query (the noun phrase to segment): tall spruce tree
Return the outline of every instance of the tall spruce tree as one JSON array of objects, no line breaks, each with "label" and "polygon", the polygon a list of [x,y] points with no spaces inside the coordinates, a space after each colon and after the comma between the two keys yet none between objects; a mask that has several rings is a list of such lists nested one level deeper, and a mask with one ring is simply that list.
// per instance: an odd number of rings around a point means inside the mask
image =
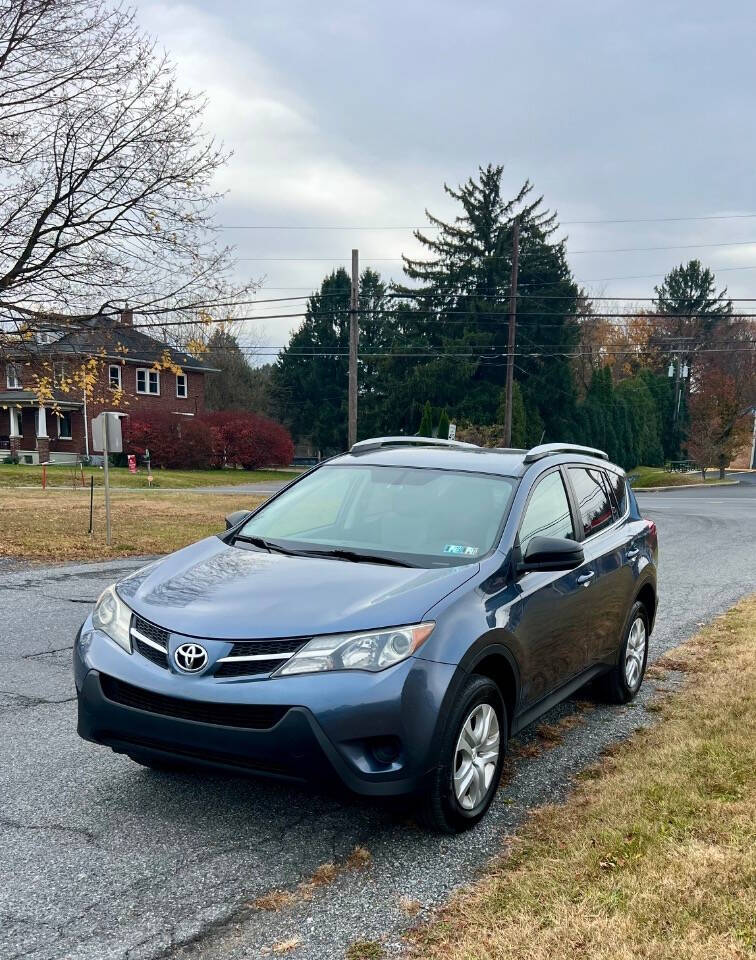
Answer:
[{"label": "tall spruce tree", "polygon": [[[271,390],[282,420],[288,425],[295,440],[308,440],[324,455],[345,450],[347,439],[349,316],[351,281],[348,272],[342,267],[325,277],[318,292],[309,297],[305,319],[280,354],[273,369]],[[370,421],[380,415],[384,397],[384,386],[378,375],[378,360],[370,355],[384,351],[382,313],[385,287],[377,273],[368,269],[360,277],[360,351],[368,355],[359,365],[358,435],[364,436],[372,432]]]},{"label": "tall spruce tree", "polygon": [[426,259],[404,258],[404,271],[411,284],[396,286],[396,291],[406,296],[408,305],[401,321],[404,343],[437,355],[425,361],[418,360],[407,378],[423,390],[435,405],[446,406],[456,415],[485,425],[495,421],[501,389],[505,382],[513,224],[516,215],[520,222],[520,253],[516,364],[525,407],[538,412],[531,418],[534,425],[541,421],[548,439],[559,439],[572,430],[575,411],[575,388],[566,356],[577,342],[578,329],[573,319],[578,292],[566,261],[564,242],[553,239],[558,227],[556,215],[543,208],[542,197],[532,198],[533,187],[527,180],[511,199],[502,195],[502,165],[489,165],[456,189],[445,185],[444,189],[462,208],[451,223],[426,213],[437,234],[414,233],[429,255]]}]

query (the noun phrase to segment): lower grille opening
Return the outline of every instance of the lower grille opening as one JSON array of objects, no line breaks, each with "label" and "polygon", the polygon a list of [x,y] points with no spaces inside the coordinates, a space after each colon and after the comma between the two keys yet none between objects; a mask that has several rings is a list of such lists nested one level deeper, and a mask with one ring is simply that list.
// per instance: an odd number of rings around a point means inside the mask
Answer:
[{"label": "lower grille opening", "polygon": [[290,706],[232,704],[187,700],[157,693],[137,687],[104,674],[100,674],[100,682],[103,694],[110,701],[136,709],[164,716],[203,723],[250,729],[270,729],[283,718]]}]

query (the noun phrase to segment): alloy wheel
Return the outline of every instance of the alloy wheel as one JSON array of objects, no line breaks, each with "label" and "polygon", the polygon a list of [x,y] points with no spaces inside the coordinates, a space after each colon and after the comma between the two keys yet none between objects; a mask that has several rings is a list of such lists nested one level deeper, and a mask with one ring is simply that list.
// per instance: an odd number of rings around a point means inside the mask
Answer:
[{"label": "alloy wheel", "polygon": [[645,624],[642,617],[637,617],[633,623],[627,640],[625,662],[625,677],[628,688],[632,691],[636,689],[640,682],[646,650],[647,640],[647,634]]},{"label": "alloy wheel", "polygon": [[501,746],[500,728],[495,709],[488,703],[481,703],[474,707],[465,720],[458,738],[455,753],[453,778],[455,795],[461,807],[466,810],[473,810],[482,802],[488,791],[497,768]]}]

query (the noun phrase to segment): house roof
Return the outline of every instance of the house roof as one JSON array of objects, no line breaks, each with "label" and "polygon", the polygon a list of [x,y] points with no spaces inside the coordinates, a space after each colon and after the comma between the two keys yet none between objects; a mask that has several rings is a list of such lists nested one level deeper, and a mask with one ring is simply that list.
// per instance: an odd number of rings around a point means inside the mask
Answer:
[{"label": "house roof", "polygon": [[106,357],[120,361],[152,364],[160,360],[166,351],[173,362],[183,369],[207,372],[220,372],[216,368],[191,355],[176,349],[167,343],[152,337],[128,325],[102,323],[102,318],[96,318],[100,322],[96,329],[90,330],[83,328],[72,331],[56,341],[38,346],[39,353],[52,357],[85,355],[96,356],[104,350]]},{"label": "house roof", "polygon": [[[40,401],[36,392],[28,390],[9,390],[0,392],[0,407],[38,405]],[[70,394],[53,390],[50,398],[45,401],[45,406],[58,406],[62,408],[79,408],[84,404]]]}]

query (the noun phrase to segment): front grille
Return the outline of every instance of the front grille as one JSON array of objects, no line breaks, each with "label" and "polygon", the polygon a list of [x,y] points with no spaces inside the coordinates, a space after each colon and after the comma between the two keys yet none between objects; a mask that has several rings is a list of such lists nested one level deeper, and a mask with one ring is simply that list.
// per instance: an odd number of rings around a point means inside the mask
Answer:
[{"label": "front grille", "polygon": [[139,640],[132,635],[132,639],[137,650],[141,655],[155,664],[165,669],[168,669],[168,662],[167,653],[162,653]]},{"label": "front grille", "polygon": [[168,670],[168,645],[170,632],[147,621],[135,614],[132,623],[132,628],[162,647],[164,652],[159,651],[139,639],[132,634],[132,638],[135,647],[140,654],[158,666]]},{"label": "front grille", "polygon": [[309,638],[289,638],[280,640],[243,641],[234,643],[231,651],[227,656],[232,659],[227,660],[218,664],[213,675],[217,677],[232,677],[268,675],[283,665],[287,659],[280,656],[273,656],[269,659],[252,661],[241,659],[235,663],[232,658],[240,658],[252,655],[274,655],[287,654],[292,655],[304,646]]},{"label": "front grille", "polygon": [[188,700],[169,696],[142,689],[104,674],[100,674],[100,681],[103,694],[110,701],[136,709],[173,718],[189,720],[202,723],[251,729],[269,729],[279,722],[288,711],[288,706],[230,704]]}]

